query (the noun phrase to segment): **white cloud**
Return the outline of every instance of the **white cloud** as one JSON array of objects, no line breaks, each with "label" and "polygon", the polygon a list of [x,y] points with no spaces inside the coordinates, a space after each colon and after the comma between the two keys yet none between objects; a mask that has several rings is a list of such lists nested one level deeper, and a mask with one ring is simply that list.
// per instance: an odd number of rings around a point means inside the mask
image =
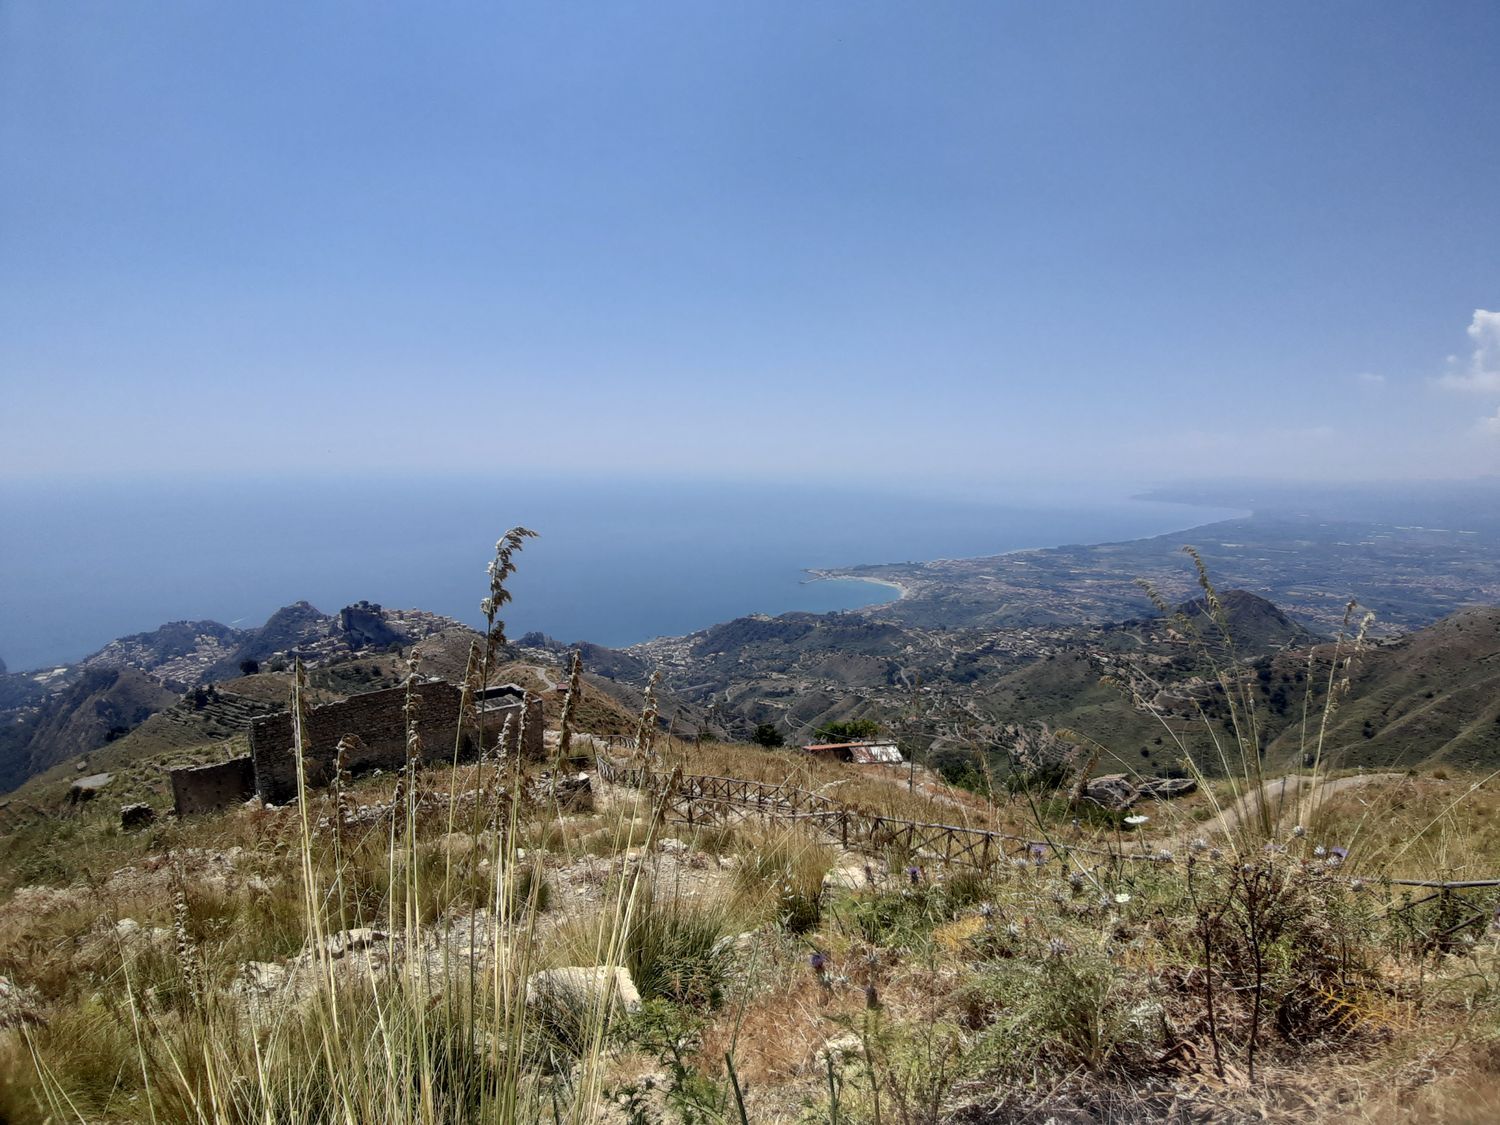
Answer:
[{"label": "white cloud", "polygon": [[1386,381],[1386,377],[1382,374],[1370,372],[1360,372],[1354,378],[1359,382],[1366,385],[1373,386],[1383,385]]},{"label": "white cloud", "polygon": [[1473,342],[1473,350],[1465,365],[1456,357],[1449,357],[1450,367],[1459,368],[1439,377],[1437,384],[1447,389],[1464,392],[1489,394],[1500,393],[1500,312],[1476,309],[1467,332]]}]

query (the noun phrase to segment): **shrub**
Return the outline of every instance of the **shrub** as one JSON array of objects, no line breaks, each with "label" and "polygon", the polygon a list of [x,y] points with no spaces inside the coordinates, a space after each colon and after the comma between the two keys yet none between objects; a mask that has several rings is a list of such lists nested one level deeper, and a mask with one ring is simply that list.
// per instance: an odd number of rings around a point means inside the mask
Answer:
[{"label": "shrub", "polygon": [[954,920],[964,911],[989,897],[990,884],[982,875],[972,872],[954,872],[947,881],[939,883],[926,882],[919,869],[911,869],[919,872],[916,878],[923,881],[898,890],[855,899],[851,907],[851,920],[863,939],[873,945],[892,948],[913,948],[926,942],[936,927]]},{"label": "shrub", "polygon": [[727,911],[715,904],[691,904],[675,898],[665,902],[652,902],[649,887],[643,886],[638,893],[642,898],[624,938],[623,959],[644,999],[661,998],[696,1007],[710,1007],[719,1004],[729,968],[726,950],[718,944],[726,927]]},{"label": "shrub", "polygon": [[773,723],[761,723],[756,727],[752,737],[753,742],[767,748],[778,748],[784,746],[785,740],[781,732]]},{"label": "shrub", "polygon": [[736,890],[753,908],[770,909],[776,921],[796,934],[817,926],[822,914],[824,878],[833,865],[830,851],[802,833],[782,830],[747,837],[748,851],[736,871]]},{"label": "shrub", "polygon": [[1092,951],[1071,951],[1059,944],[1034,956],[996,962],[970,987],[969,1006],[987,1024],[978,1047],[996,1071],[1017,1078],[1042,1072],[1060,1075],[1081,1066],[1094,1071],[1123,1062],[1143,1045],[1143,1040],[1153,1032],[1151,1016],[1160,1010],[1148,1003],[1137,1006],[1124,990],[1123,980],[1106,958]]}]

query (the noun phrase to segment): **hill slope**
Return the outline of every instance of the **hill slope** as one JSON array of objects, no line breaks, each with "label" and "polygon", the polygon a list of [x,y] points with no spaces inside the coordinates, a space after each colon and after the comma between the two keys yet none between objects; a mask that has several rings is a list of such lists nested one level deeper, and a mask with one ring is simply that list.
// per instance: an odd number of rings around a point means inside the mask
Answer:
[{"label": "hill slope", "polygon": [[[1351,670],[1350,690],[1332,716],[1326,742],[1338,764],[1406,768],[1443,763],[1486,770],[1500,767],[1500,606],[1464,610],[1399,640],[1386,642],[1361,655]],[[1292,729],[1273,745],[1272,753],[1291,760],[1300,749],[1300,736]]]},{"label": "hill slope", "polygon": [[87,670],[79,679],[45,701],[41,707],[6,725],[0,733],[0,792],[13,788],[30,776],[42,772],[64,760],[90,752],[123,735],[153,715],[177,702],[178,695],[142,672],[129,668],[98,667]]},{"label": "hill slope", "polygon": [[[391,610],[363,601],[329,615],[302,601],[278,610],[260,628],[236,629],[211,621],[179,621],[113,641],[76,664],[29,674],[0,674],[0,794],[64,760],[94,751],[204,686],[238,679],[247,669],[258,673],[280,667],[295,653],[312,667],[340,665],[338,676],[313,686],[336,697],[398,682],[402,673],[388,652],[439,636],[435,648],[457,647],[465,655],[472,632],[452,619],[418,610]],[[286,698],[286,683],[259,684],[253,675],[244,686],[249,696]],[[222,731],[210,730],[199,742],[225,737]],[[464,655],[458,655],[458,673],[462,672]]]}]

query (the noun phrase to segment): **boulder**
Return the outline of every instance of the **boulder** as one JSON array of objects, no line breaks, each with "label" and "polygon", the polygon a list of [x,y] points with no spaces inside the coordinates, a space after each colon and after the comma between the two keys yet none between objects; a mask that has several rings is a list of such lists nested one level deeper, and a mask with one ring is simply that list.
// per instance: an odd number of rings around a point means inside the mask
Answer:
[{"label": "boulder", "polygon": [[1084,797],[1106,808],[1120,810],[1127,808],[1137,799],[1138,793],[1136,786],[1122,774],[1108,774],[1094,777],[1088,783],[1084,790]]},{"label": "boulder", "polygon": [[120,822],[122,830],[131,831],[146,827],[153,823],[156,817],[155,811],[149,804],[141,803],[134,803],[123,806],[120,811]]},{"label": "boulder", "polygon": [[99,773],[77,779],[70,786],[68,799],[70,804],[78,804],[92,799],[114,779],[110,773]]},{"label": "boulder", "polygon": [[326,939],[326,947],[330,957],[339,958],[352,951],[370,947],[386,940],[388,936],[385,932],[367,927],[360,927],[333,934]]},{"label": "boulder", "polygon": [[594,806],[591,777],[587,772],[560,772],[555,774],[544,774],[533,784],[532,793],[536,799],[545,804],[555,803],[563,811],[579,813],[592,811]]},{"label": "boulder", "polygon": [[851,1032],[826,1040],[815,1056],[824,1067],[831,1065],[836,1068],[846,1062],[861,1059],[865,1053],[865,1044],[860,1035]]},{"label": "boulder", "polygon": [[246,1000],[255,1001],[288,989],[292,978],[292,972],[286,964],[271,962],[252,962],[244,963],[231,986],[231,992]]},{"label": "boulder", "polygon": [[540,971],[531,975],[527,982],[526,1003],[578,1012],[592,1012],[605,1003],[611,1008],[617,1005],[630,1014],[640,1011],[642,1006],[641,998],[629,970],[622,966],[573,966]]},{"label": "boulder", "polygon": [[38,997],[30,989],[16,984],[4,977],[0,977],[0,1030],[16,1027],[26,1024],[38,1024],[43,1022]]},{"label": "boulder", "polygon": [[829,889],[859,890],[874,885],[875,879],[873,865],[856,856],[848,856],[839,865],[832,868],[824,875],[823,886]]}]

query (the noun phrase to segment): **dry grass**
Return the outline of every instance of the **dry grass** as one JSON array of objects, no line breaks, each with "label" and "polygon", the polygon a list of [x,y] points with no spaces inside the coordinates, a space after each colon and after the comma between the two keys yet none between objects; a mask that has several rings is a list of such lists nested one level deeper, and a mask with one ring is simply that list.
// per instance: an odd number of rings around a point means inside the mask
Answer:
[{"label": "dry grass", "polygon": [[[982,873],[945,869],[935,856],[887,857],[843,852],[803,822],[677,826],[647,793],[600,787],[594,812],[561,809],[513,763],[421,770],[415,742],[410,772],[355,784],[344,830],[333,794],[305,793],[292,809],[244,809],[123,838],[98,811],[8,841],[14,884],[0,916],[0,970],[39,1008],[0,1030],[0,1120],[178,1122],[550,1120],[554,1122],[900,1122],[1199,1120],[1487,1120],[1500,1089],[1500,941],[1485,894],[1415,900],[1381,884],[1381,874],[1500,872],[1500,799],[1486,778],[1397,778],[1322,790],[1335,775],[1320,765],[1305,781],[1308,795],[1327,794],[1305,825],[1247,806],[1243,828],[1215,837],[1210,819],[1258,779],[1255,766],[1184,801],[1150,807],[1147,825],[1126,832],[1118,815],[1087,815],[1058,794],[1010,794],[991,801],[945,788],[923,771],[860,770],[759,748],[661,739],[658,766],[800,787],[893,818],[983,827],[1072,846],[1027,852]],[[605,996],[527,1005],[528,978],[543,967],[629,967],[646,1003],[628,1014]],[[490,641],[469,680],[494,675],[505,580],[525,536],[518,531],[499,543],[488,604]],[[1234,752],[1254,745],[1248,718]],[[826,879],[851,867],[869,878]]]},{"label": "dry grass", "polygon": [[[315,836],[310,851],[315,884],[338,892],[324,901],[326,930],[396,921],[398,989],[373,1009],[385,1025],[368,1023],[374,978],[311,993],[262,1040],[271,1069],[258,1064],[228,989],[245,961],[284,962],[306,952],[308,929],[296,862],[300,816],[249,809],[183,825],[91,883],[13,894],[0,916],[0,971],[46,998],[49,1022],[27,1033],[47,1069],[40,1078],[15,1032],[2,1038],[11,1063],[0,1101],[13,1121],[38,1116],[34,1099],[98,1120],[231,1120],[241,1111],[204,1093],[216,1084],[253,1084],[258,1105],[316,1120],[327,1115],[323,1098],[384,1119],[418,1121],[477,1112],[466,1099],[537,1107],[553,1067],[578,1068],[562,1119],[589,1121],[646,1066],[661,1070],[660,1038],[625,1022],[584,1019],[570,1044],[510,1016],[498,1001],[532,969],[561,964],[630,963],[651,985],[642,991],[685,1043],[683,1089],[722,1099],[730,1051],[754,1120],[791,1121],[829,1111],[825,1042],[851,1035],[869,1037],[868,1060],[840,1064],[840,1114],[860,1121],[880,1096],[883,1119],[959,1119],[982,1075],[1002,1076],[1008,1090],[1046,1089],[1069,1073],[1090,1078],[1067,1097],[1119,1097],[1183,1037],[1193,1047],[1161,1072],[1210,1116],[1261,1103],[1287,1119],[1480,1120],[1497,1084],[1479,1054],[1408,1054],[1435,1027],[1482,1038],[1500,1030],[1500,954],[1491,938],[1444,954],[1388,943],[1378,917],[1399,900],[1372,887],[1368,914],[1333,914],[1294,942],[1357,942],[1384,989],[1339,994],[1347,1013],[1306,1041],[1265,1026],[1262,1072],[1254,1087],[1213,1075],[1181,865],[1094,866],[1078,886],[1055,862],[980,878],[925,870],[919,886],[868,856],[879,885],[825,890],[822,877],[838,856],[804,831],[752,822],[732,828],[658,826],[638,793],[600,791],[599,811],[565,815],[539,806],[518,817],[509,833],[455,831],[441,810],[418,817],[410,842],[393,848],[389,823],[352,833],[335,866],[328,835]],[[1452,801],[1476,779],[1386,781],[1338,794],[1282,861],[1296,873],[1319,831],[1356,839],[1350,866],[1384,863],[1412,837],[1411,863],[1441,860],[1461,872],[1497,867],[1493,789],[1479,786],[1462,807]],[[416,1003],[415,935],[447,932],[492,900],[497,854],[517,890],[503,907],[508,960],[471,991],[463,973],[439,990],[436,1010]],[[491,1073],[454,1062],[453,1048],[473,1032],[478,1023],[523,1050],[521,1069]],[[1246,1011],[1227,987],[1218,1018],[1232,1066],[1241,1070]],[[336,1054],[344,1093],[335,1096],[322,1044],[336,1018],[340,1036],[380,1045],[379,1054]],[[191,954],[205,969],[197,1001],[172,935],[174,895],[182,889]],[[428,791],[462,788],[474,773],[430,772]],[[795,925],[783,886],[819,906]],[[548,885],[569,907],[540,910],[529,887]],[[391,795],[389,777],[359,786],[359,804]],[[709,772],[723,766],[722,747],[683,762]],[[395,1073],[430,1100],[413,1100],[384,1087]],[[333,814],[332,797],[309,796],[310,821]],[[207,1036],[217,1045],[207,1058],[189,1045]],[[133,1034],[136,1011],[148,1049]],[[122,917],[141,927],[121,935]]]}]

